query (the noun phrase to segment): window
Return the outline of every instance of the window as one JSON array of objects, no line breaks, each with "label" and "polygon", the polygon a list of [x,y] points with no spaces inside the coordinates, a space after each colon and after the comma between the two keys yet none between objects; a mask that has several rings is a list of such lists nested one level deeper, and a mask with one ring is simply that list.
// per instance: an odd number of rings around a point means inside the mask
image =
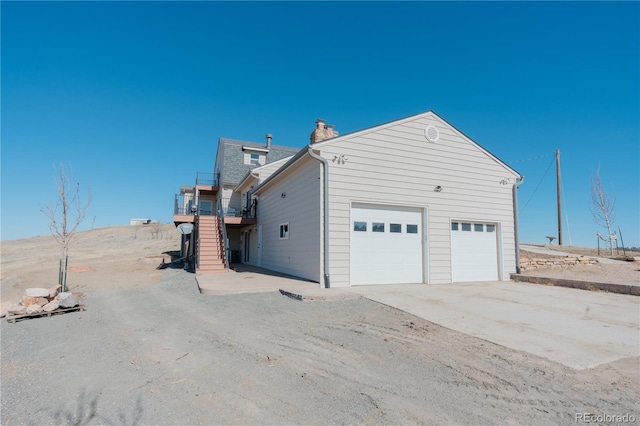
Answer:
[{"label": "window", "polygon": [[401,233],[402,231],[401,232],[402,227],[401,224],[395,224],[391,223],[389,228],[391,233]]},{"label": "window", "polygon": [[474,224],[474,231],[477,232],[483,232],[484,228],[484,225],[482,224],[476,224],[478,223]]},{"label": "window", "polygon": [[412,224],[407,224],[407,233],[410,234],[417,234],[418,232],[418,225]]},{"label": "window", "polygon": [[495,232],[495,225],[491,224],[487,224],[486,227],[486,232]]},{"label": "window", "polygon": [[459,223],[457,222],[452,222],[451,225],[451,230],[455,231],[459,230]]},{"label": "window", "polygon": [[471,224],[469,223],[462,223],[462,231],[471,231]]},{"label": "window", "polygon": [[260,165],[265,164],[265,159],[266,159],[265,155],[257,152],[245,152],[244,155],[244,164],[247,165]]},{"label": "window", "polygon": [[367,222],[356,222],[358,221],[354,222],[354,226],[353,230],[357,232],[366,232],[367,230]]},{"label": "window", "polygon": [[373,222],[372,225],[372,231],[375,232],[379,232],[384,233],[385,231],[385,224],[383,223],[379,223]]},{"label": "window", "polygon": [[289,225],[287,222],[286,224],[282,224],[280,225],[279,238],[282,239],[289,239]]}]

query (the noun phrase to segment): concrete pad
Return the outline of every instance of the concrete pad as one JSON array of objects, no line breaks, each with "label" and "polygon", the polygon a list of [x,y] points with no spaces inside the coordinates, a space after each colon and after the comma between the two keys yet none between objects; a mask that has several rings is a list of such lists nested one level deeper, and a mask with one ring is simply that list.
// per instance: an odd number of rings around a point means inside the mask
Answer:
[{"label": "concrete pad", "polygon": [[537,355],[576,369],[586,369],[623,358],[640,356],[640,299],[635,296],[594,292],[524,283],[502,282],[486,282],[482,283],[461,283],[441,285],[384,285],[351,287],[350,291],[361,294],[370,299],[407,312],[445,327],[481,338],[503,346]]},{"label": "concrete pad", "polygon": [[318,283],[308,281],[260,268],[254,267],[247,265],[234,265],[235,269],[225,273],[219,273],[196,275],[196,279],[201,293],[208,295],[220,295],[249,293],[276,292],[282,289],[298,292],[306,290],[316,290],[320,288]]}]

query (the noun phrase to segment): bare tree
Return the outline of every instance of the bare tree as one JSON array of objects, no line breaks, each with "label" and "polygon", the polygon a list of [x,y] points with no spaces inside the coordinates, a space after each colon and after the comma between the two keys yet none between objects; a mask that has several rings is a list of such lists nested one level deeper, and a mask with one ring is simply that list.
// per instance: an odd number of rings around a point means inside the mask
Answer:
[{"label": "bare tree", "polygon": [[609,243],[611,255],[613,257],[613,242],[617,236],[612,231],[614,220],[614,213],[615,199],[611,200],[606,191],[600,177],[600,167],[598,167],[597,171],[591,178],[591,197],[592,201],[591,210],[594,222],[598,225],[606,227],[608,236],[604,237],[597,233],[598,237]]},{"label": "bare tree", "polygon": [[[48,202],[45,206],[40,205],[40,210],[49,220],[49,228],[53,236],[61,247],[60,258],[59,280],[58,284],[62,285],[65,292],[66,290],[66,272],[68,260],[68,249],[71,241],[75,235],[78,227],[84,219],[87,210],[91,201],[91,192],[89,186],[87,189],[87,197],[85,201],[81,200],[80,182],[73,183],[71,174],[68,171],[68,167],[61,163],[57,169],[54,165],[54,177],[57,193],[57,197],[55,203]],[[64,269],[63,266],[63,257],[64,259]]]}]

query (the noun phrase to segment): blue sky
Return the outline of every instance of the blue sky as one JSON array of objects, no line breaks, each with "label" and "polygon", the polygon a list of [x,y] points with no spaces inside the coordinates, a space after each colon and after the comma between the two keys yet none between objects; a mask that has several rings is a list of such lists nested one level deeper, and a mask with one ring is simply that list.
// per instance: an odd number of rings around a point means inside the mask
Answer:
[{"label": "blue sky", "polygon": [[1,240],[48,234],[47,220],[37,206],[55,198],[54,165],[64,162],[72,166],[74,179],[92,188],[93,200],[82,229],[126,224],[136,216],[171,222],[174,196],[181,184],[193,184],[196,171],[212,172],[219,136],[263,142],[265,133],[273,133],[273,144],[304,147],[317,117],[323,117],[343,134],[431,109],[526,177],[519,191],[521,241],[543,244],[557,229],[554,151],[560,149],[564,195],[564,244],[595,246],[597,226],[590,215],[590,177],[598,167],[609,196],[616,199],[615,229],[621,228],[626,246],[640,246],[640,3],[636,2],[353,2],[1,2],[2,156]]}]

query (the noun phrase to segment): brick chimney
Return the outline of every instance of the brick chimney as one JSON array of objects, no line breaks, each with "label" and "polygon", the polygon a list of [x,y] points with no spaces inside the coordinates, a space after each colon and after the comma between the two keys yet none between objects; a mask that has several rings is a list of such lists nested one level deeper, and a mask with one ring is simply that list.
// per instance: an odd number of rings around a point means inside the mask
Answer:
[{"label": "brick chimney", "polygon": [[327,125],[325,128],[325,120],[321,119],[316,119],[316,127],[313,131],[310,136],[310,140],[311,144],[317,143],[334,137],[338,136],[338,134],[334,129],[334,125]]}]

